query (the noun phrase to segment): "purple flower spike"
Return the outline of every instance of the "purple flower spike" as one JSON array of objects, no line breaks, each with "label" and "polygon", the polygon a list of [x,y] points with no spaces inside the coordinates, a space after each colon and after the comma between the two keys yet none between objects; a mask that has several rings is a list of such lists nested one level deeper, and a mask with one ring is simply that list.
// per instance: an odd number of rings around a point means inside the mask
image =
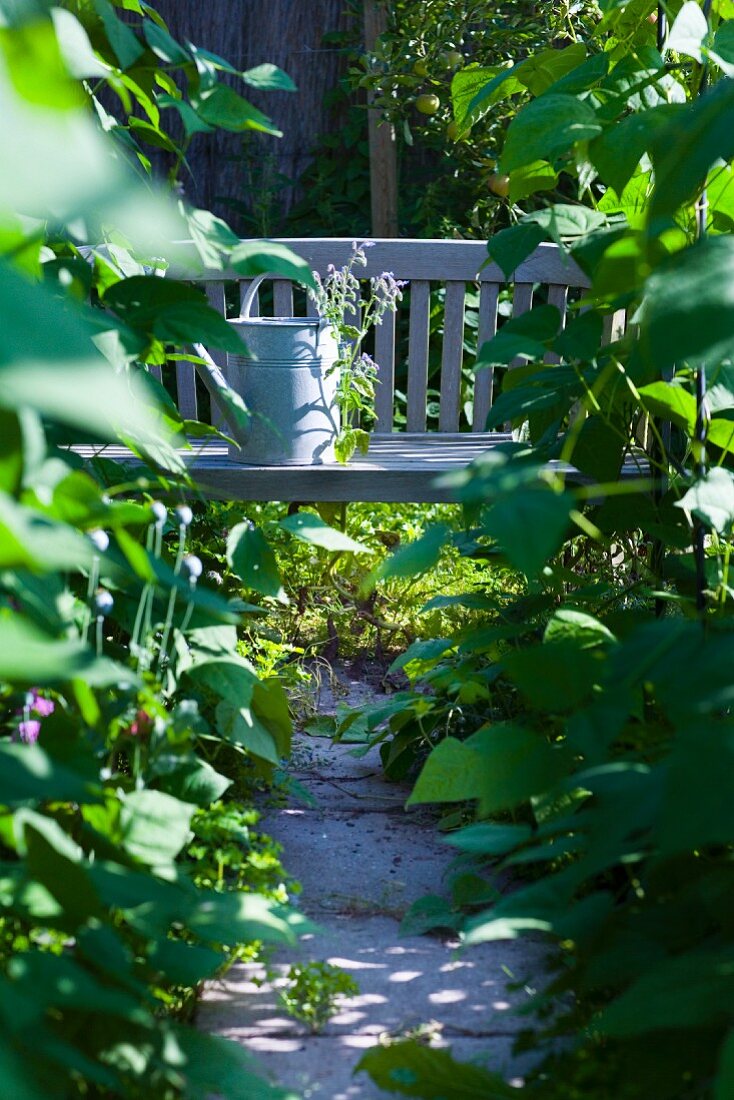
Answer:
[{"label": "purple flower spike", "polygon": [[49,716],[55,711],[55,705],[53,701],[45,698],[34,693],[35,697],[32,705],[32,709],[39,717],[44,718]]}]

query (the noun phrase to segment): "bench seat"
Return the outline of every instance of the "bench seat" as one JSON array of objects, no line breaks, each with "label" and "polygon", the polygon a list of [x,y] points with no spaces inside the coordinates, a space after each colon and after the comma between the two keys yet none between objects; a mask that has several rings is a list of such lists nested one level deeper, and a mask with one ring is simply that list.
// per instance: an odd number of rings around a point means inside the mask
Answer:
[{"label": "bench seat", "polygon": [[[512,436],[504,433],[391,433],[372,435],[367,456],[356,455],[348,464],[326,464],[319,466],[254,466],[230,460],[225,443],[194,443],[194,449],[179,452],[204,496],[224,500],[302,502],[451,502],[455,497],[450,487],[440,483],[444,475],[461,470],[483,453]],[[130,451],[119,445],[109,445],[102,449],[78,444],[73,450],[86,460],[96,457],[136,463]],[[647,468],[631,456],[621,471],[622,479],[644,476]],[[553,463],[553,468],[575,481],[586,481],[569,464]]]}]

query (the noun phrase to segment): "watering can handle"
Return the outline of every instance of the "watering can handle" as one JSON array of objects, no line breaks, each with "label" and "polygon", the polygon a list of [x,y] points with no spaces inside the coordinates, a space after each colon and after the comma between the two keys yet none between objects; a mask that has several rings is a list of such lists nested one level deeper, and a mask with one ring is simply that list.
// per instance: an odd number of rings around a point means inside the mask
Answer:
[{"label": "watering can handle", "polygon": [[278,277],[271,272],[264,272],[253,279],[242,301],[241,308],[241,319],[250,320],[250,311],[260,286],[265,279]]},{"label": "watering can handle", "polygon": [[[250,284],[241,303],[241,309],[240,320],[250,320],[250,311],[260,286],[264,280],[282,278],[277,273],[265,272],[255,277]],[[327,323],[324,318],[319,318],[320,324],[323,328]]]}]

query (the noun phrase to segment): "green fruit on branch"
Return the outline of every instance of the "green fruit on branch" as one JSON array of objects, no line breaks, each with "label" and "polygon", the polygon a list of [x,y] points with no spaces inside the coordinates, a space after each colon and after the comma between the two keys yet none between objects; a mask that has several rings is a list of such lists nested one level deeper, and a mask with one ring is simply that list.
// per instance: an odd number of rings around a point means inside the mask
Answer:
[{"label": "green fruit on branch", "polygon": [[496,195],[500,197],[507,197],[509,193],[510,179],[509,174],[493,173],[488,178],[488,185],[490,190]]},{"label": "green fruit on branch", "polygon": [[464,56],[459,50],[450,50],[444,55],[447,66],[451,68],[457,68],[463,65],[464,61]]},{"label": "green fruit on branch", "polygon": [[418,96],[415,102],[416,109],[421,113],[427,115],[434,115],[439,109],[440,105],[440,101],[437,95],[433,94],[423,94]]},{"label": "green fruit on branch", "polygon": [[428,77],[428,65],[426,59],[418,59],[413,66],[413,72],[420,77]]}]

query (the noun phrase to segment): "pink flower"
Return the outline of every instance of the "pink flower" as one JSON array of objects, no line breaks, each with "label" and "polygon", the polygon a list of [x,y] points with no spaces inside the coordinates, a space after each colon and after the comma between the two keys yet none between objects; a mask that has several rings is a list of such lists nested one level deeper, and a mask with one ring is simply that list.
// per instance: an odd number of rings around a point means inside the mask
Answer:
[{"label": "pink flower", "polygon": [[18,728],[18,732],[22,741],[28,744],[32,744],[36,742],[40,732],[41,724],[39,720],[35,719],[28,719],[19,723]]},{"label": "pink flower", "polygon": [[30,705],[30,709],[34,711],[39,717],[44,718],[49,716],[54,712],[55,708],[54,702],[39,695],[34,690],[33,695],[33,700]]}]

